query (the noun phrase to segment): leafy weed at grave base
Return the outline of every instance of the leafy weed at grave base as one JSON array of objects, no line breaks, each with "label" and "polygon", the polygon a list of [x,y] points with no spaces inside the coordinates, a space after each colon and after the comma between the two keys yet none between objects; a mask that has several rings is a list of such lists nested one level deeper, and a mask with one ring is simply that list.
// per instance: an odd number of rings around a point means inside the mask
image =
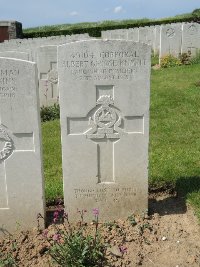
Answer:
[{"label": "leafy weed at grave base", "polygon": [[41,121],[43,122],[59,119],[60,117],[60,108],[59,104],[54,104],[53,106],[41,107],[40,111]]},{"label": "leafy weed at grave base", "polygon": [[[73,226],[69,221],[68,214],[62,212],[62,210],[59,205],[54,213],[53,223],[54,229],[54,234],[49,234],[49,230],[44,230],[43,234],[50,246],[49,253],[55,263],[59,264],[59,266],[78,267],[96,267],[105,266],[106,260],[105,255],[107,247],[104,243],[99,230],[99,224],[98,219],[99,213],[98,209],[93,209],[93,216],[94,214],[93,227],[94,225],[93,235],[87,232],[87,225],[84,221],[86,210],[77,210],[80,216],[80,220],[77,225],[78,226]],[[58,228],[60,227],[56,224],[64,219],[66,224],[63,224],[63,228]],[[41,218],[41,214],[38,218]]]}]

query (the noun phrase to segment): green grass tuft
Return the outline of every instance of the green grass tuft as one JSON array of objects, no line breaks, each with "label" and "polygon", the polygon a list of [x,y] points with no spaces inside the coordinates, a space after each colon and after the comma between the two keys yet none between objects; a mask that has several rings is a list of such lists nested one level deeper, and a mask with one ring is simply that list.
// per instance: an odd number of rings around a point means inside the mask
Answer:
[{"label": "green grass tuft", "polygon": [[63,198],[62,165],[61,145],[60,128],[60,123],[59,119],[54,121],[50,121],[43,123],[42,124],[42,131],[43,151],[44,165],[45,185],[45,189],[47,203],[49,201],[53,201],[54,199]]}]

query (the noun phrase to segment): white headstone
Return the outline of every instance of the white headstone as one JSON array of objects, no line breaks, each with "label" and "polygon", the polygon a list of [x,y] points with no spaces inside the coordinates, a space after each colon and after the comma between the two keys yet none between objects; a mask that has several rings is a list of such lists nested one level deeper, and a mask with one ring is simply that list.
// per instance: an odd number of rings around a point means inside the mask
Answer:
[{"label": "white headstone", "polygon": [[154,51],[154,55],[158,55],[160,50],[160,31],[161,33],[160,28],[161,26],[160,25],[156,25],[155,28],[155,33],[154,33],[155,35],[154,48],[153,47]]},{"label": "white headstone", "polygon": [[179,22],[178,24],[171,24],[163,25],[161,26],[160,41],[160,58],[167,55],[172,55],[176,57],[178,57],[181,52],[182,38],[182,26]]},{"label": "white headstone", "polygon": [[139,41],[139,28],[131,28],[129,29],[128,30],[128,40],[134,41],[137,42]]},{"label": "white headstone", "polygon": [[114,30],[110,31],[110,39],[122,39],[127,40],[128,38],[128,30],[126,29],[116,29],[118,30]]},{"label": "white headstone", "polygon": [[139,30],[139,42],[143,42],[144,43],[152,46],[153,49],[154,38],[155,40],[154,33],[154,28],[150,27],[140,27]]},{"label": "white headstone", "polygon": [[58,68],[60,99],[61,117],[62,147],[65,204],[72,220],[77,220],[77,209],[85,209],[89,211],[93,208],[100,208],[100,219],[105,221],[127,216],[133,212],[142,212],[147,209],[148,185],[148,157],[149,123],[150,72],[150,47],[144,44],[121,40],[92,40],[67,44],[58,47]]},{"label": "white headstone", "polygon": [[27,52],[13,51],[3,51],[5,52],[0,52],[0,57],[3,57],[12,58],[26,60],[28,61],[30,58],[29,54]]},{"label": "white headstone", "polygon": [[37,54],[37,58],[39,77],[39,82],[40,102],[40,106],[50,106],[54,104],[59,102],[59,95],[57,86],[58,82],[57,65],[57,46],[43,46],[39,48],[38,49]]},{"label": "white headstone", "polygon": [[44,203],[43,180],[41,159],[40,128],[39,100],[38,96],[36,64],[32,62],[14,59],[0,58],[0,233],[8,231],[14,231],[17,227],[21,230],[29,229],[37,226],[37,213],[44,215]]},{"label": "white headstone", "polygon": [[193,56],[195,56],[200,49],[200,24],[196,23],[183,23],[182,34],[182,53],[189,53]]},{"label": "white headstone", "polygon": [[110,39],[111,35],[111,31],[101,31],[101,38],[104,39]]}]

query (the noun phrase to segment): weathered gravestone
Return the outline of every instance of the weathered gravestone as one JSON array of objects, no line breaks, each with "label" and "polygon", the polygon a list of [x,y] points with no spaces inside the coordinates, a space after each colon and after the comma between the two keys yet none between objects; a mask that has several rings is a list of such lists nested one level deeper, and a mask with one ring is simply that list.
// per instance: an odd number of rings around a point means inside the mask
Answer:
[{"label": "weathered gravestone", "polygon": [[[36,60],[38,68],[39,83],[40,101],[40,106],[50,106],[56,103],[59,103],[58,80],[57,67],[57,45],[47,45],[41,46],[36,49]],[[90,37],[86,35],[71,35],[73,36],[68,36],[68,40],[66,37],[58,41],[55,36],[55,41],[59,42],[60,45],[64,43],[66,43],[78,40],[84,40]],[[53,42],[53,40],[50,41]]]},{"label": "weathered gravestone", "polygon": [[200,24],[196,23],[183,23],[182,28],[182,53],[188,53],[192,55],[192,56],[196,56],[196,55],[200,49]]},{"label": "weathered gravestone", "polygon": [[134,41],[137,42],[139,41],[139,28],[129,28],[128,31],[128,40]]},{"label": "weathered gravestone", "polygon": [[128,30],[126,29],[119,29],[117,30],[111,30],[110,33],[110,39],[122,39],[127,40],[128,38]]},{"label": "weathered gravestone", "polygon": [[44,205],[43,182],[41,159],[40,128],[39,123],[40,117],[39,112],[36,64],[35,63],[21,60],[5,58],[0,58],[0,233],[8,231],[14,231],[18,226],[20,230],[27,229],[37,225],[37,214],[40,213],[44,215]]},{"label": "weathered gravestone", "polygon": [[111,30],[106,30],[108,31],[101,31],[101,38],[104,39],[110,39],[111,35]]},{"label": "weathered gravestone", "polygon": [[161,26],[160,25],[156,25],[155,28],[154,32],[155,36],[154,46],[153,51],[154,49],[154,55],[158,55],[159,54],[160,46],[160,30]]},{"label": "weathered gravestone", "polygon": [[59,102],[59,97],[57,85],[58,81],[57,66],[57,46],[55,45],[52,45],[48,46],[43,46],[38,48],[37,55],[38,68],[39,76],[39,80],[40,102],[40,106],[50,106],[54,104]]},{"label": "weathered gravestone", "polygon": [[178,57],[181,52],[182,38],[182,24],[180,23],[176,23],[178,24],[172,24],[162,25],[160,31],[161,31],[160,34],[160,58],[167,55],[172,55],[176,57]]},{"label": "weathered gravestone", "polygon": [[147,209],[148,148],[149,134],[149,105],[150,83],[150,47],[144,44],[121,40],[92,40],[67,44],[58,47],[58,66],[61,118],[62,144],[64,184],[64,192],[65,204],[72,220],[77,219],[77,208],[90,210],[95,207],[100,209],[101,220],[110,220],[127,216],[133,212],[141,212]]},{"label": "weathered gravestone", "polygon": [[142,43],[148,44],[152,46],[152,50],[153,48],[154,41],[155,39],[154,28],[150,27],[146,27],[148,26],[144,27],[140,27],[139,30],[139,42],[144,42]]},{"label": "weathered gravestone", "polygon": [[118,29],[116,30],[102,31],[101,34],[102,39],[122,39],[127,40],[128,38],[128,30],[126,29]]},{"label": "weathered gravestone", "polygon": [[25,52],[15,51],[5,51],[1,52],[0,50],[0,57],[14,58],[16,59],[29,60],[30,58],[30,57],[29,53]]}]

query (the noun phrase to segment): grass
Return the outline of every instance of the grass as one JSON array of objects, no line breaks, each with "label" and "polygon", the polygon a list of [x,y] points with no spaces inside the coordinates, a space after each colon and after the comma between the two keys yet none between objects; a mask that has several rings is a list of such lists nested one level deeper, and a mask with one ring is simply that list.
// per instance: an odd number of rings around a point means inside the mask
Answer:
[{"label": "grass", "polygon": [[200,87],[194,85],[199,81],[200,65],[193,65],[191,66],[184,66],[152,71],[151,82],[151,101],[150,134],[150,169],[149,174],[151,187],[157,187],[169,185],[176,187],[178,191],[186,197],[187,201],[191,203],[196,209],[197,214],[200,219],[200,122],[200,110],[199,106],[200,100]]},{"label": "grass", "polygon": [[44,168],[45,184],[45,188],[46,198],[47,202],[52,201],[59,198],[63,198],[62,174],[62,168],[61,161],[62,163],[61,148],[60,128],[60,124],[59,120],[54,120],[56,121],[50,121],[43,123],[42,124],[42,138],[43,146]]},{"label": "grass", "polygon": [[157,64],[159,64],[159,55],[157,54],[158,55],[153,55],[153,51],[152,53],[151,60],[151,66],[153,66]]},{"label": "grass", "polygon": [[[151,96],[150,119],[150,136],[149,159],[149,181],[150,187],[156,188],[169,186],[176,188],[181,195],[194,207],[200,220],[200,81],[200,65],[196,65],[175,67],[157,70],[152,70],[151,81]],[[46,183],[46,194],[47,200],[51,200],[55,198],[62,197],[62,185],[60,135],[59,121],[50,121],[52,122],[43,123],[42,127],[43,133],[44,157],[44,163]]]}]

